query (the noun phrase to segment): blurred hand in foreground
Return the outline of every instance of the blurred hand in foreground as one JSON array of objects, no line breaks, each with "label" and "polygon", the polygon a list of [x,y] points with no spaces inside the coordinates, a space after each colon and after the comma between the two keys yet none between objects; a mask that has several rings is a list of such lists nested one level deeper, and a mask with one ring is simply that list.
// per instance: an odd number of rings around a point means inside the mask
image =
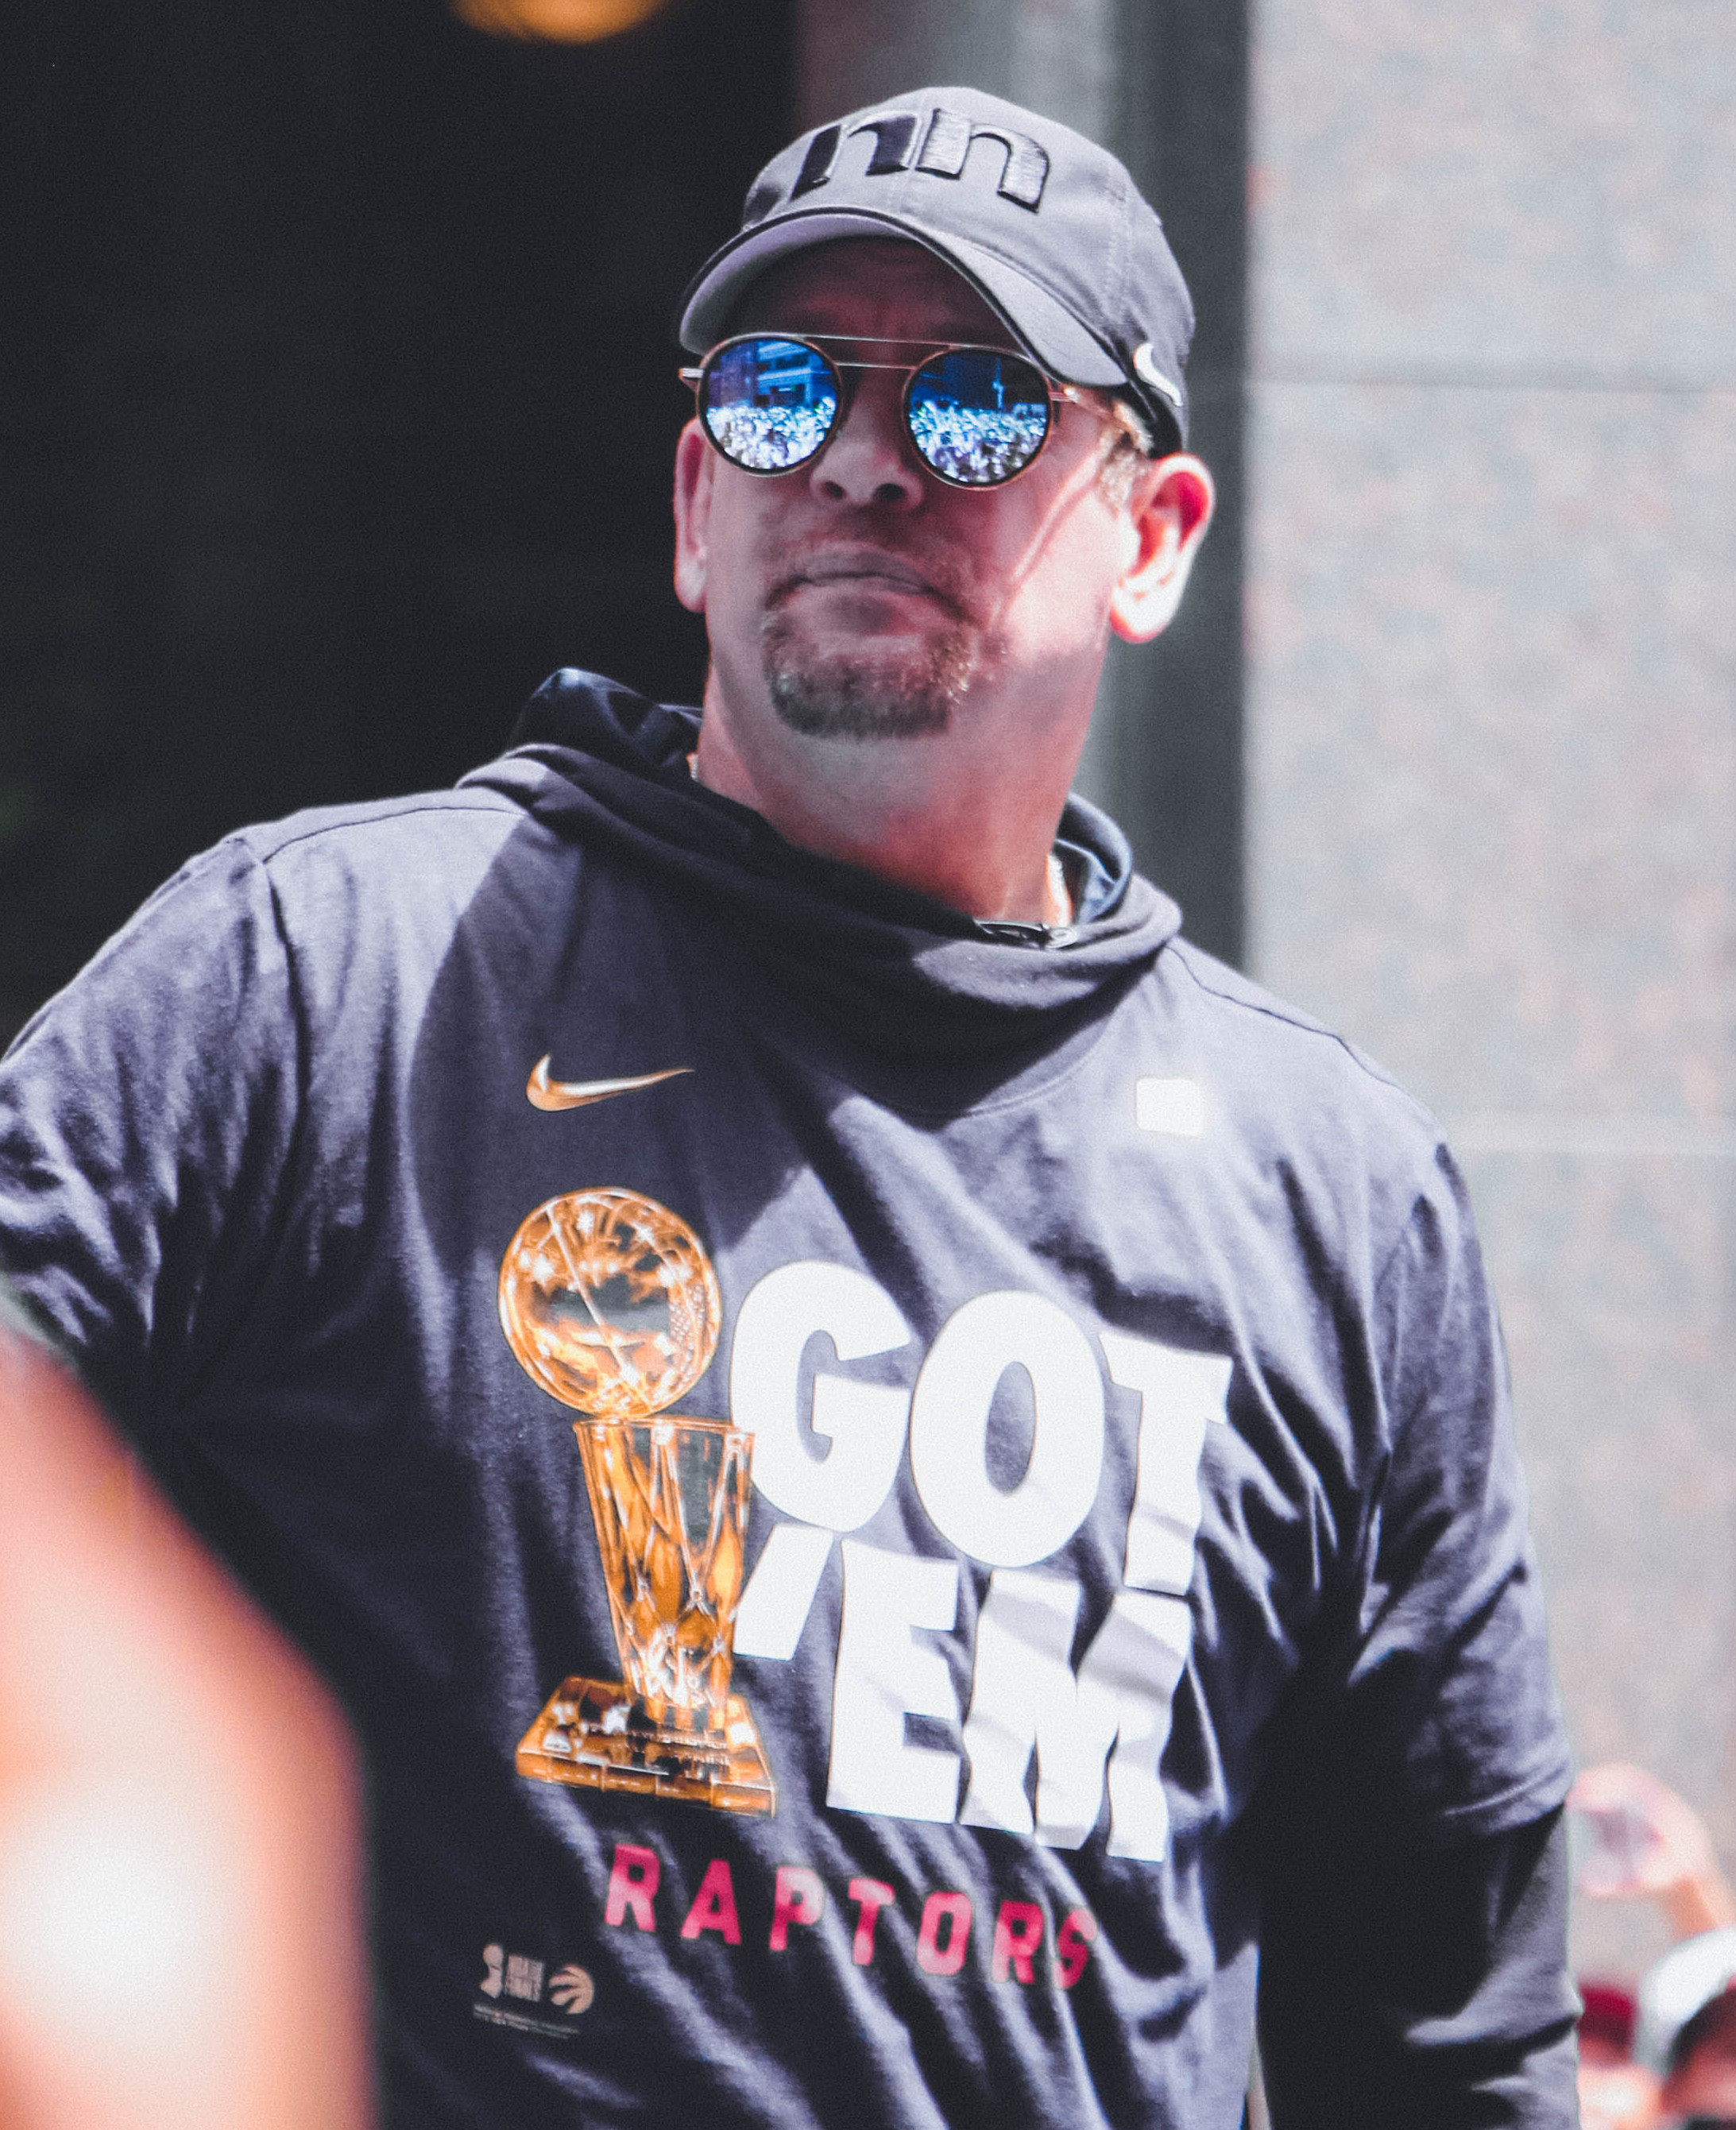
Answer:
[{"label": "blurred hand in foreground", "polygon": [[321,1688],[146,1483],[71,1376],[37,1345],[7,1328],[0,1296],[0,2123],[21,2130],[363,2130],[371,2119],[356,1780],[347,1735]]}]

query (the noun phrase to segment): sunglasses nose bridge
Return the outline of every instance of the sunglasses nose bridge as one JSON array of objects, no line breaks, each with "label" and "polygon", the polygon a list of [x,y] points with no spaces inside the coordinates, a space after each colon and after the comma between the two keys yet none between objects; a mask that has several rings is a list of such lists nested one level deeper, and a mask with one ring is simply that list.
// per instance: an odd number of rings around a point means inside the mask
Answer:
[{"label": "sunglasses nose bridge", "polygon": [[815,479],[838,500],[858,506],[872,504],[911,507],[921,501],[925,467],[904,414],[905,373],[901,367],[840,364],[843,384],[839,404],[823,450],[815,461]]}]

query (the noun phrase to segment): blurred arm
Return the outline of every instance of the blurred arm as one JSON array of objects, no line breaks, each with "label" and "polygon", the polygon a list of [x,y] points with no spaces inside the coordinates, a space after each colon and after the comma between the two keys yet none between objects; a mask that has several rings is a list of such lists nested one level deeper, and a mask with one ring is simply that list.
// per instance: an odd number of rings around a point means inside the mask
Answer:
[{"label": "blurred arm", "polygon": [[0,1323],[0,2123],[39,2130],[360,2130],[371,2120],[356,1780],[348,1737],[321,1689],[146,1485],[70,1375],[38,1345]]},{"label": "blurred arm", "polygon": [[1719,1865],[1710,1833],[1698,1813],[1662,1781],[1640,1767],[1624,1763],[1604,1763],[1581,1774],[1568,1796],[1568,1806],[1590,1819],[1596,1841],[1581,1870],[1579,1890],[1595,1898],[1650,1898],[1664,1910],[1675,1937],[1681,1939],[1736,1922],[1736,1898]]}]

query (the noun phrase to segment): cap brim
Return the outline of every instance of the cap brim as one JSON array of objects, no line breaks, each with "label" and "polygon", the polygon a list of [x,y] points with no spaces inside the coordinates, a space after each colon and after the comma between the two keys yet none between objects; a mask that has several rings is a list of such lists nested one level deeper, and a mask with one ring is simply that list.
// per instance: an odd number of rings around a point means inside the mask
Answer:
[{"label": "cap brim", "polygon": [[892,236],[917,243],[957,270],[996,311],[1019,341],[1051,376],[1063,381],[1110,389],[1129,382],[1121,365],[1061,303],[1004,260],[964,238],[950,237],[944,241],[892,214],[860,210],[817,209],[785,213],[742,233],[707,262],[685,297],[679,328],[680,341],[691,353],[704,353],[726,335],[730,315],[749,284],[780,259],[821,243],[867,236]]}]

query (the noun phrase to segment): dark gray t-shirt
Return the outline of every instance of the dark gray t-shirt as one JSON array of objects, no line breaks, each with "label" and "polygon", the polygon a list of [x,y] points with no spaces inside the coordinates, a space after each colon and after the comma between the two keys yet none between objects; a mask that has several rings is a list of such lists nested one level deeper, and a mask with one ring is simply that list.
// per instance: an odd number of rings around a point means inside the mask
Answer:
[{"label": "dark gray t-shirt", "polygon": [[[1461,1184],[1428,1115],[1349,1046],[1188,946],[1107,824],[1076,806],[1063,826],[1094,885],[1077,929],[1050,937],[972,922],[800,852],[684,776],[691,719],[568,675],[546,690],[522,747],[452,792],[299,818],[235,837],[186,868],[24,1033],[0,1073],[0,1225],[5,1269],[78,1353],[186,1510],[331,1674],[362,1736],[371,1778],[379,2003],[390,2121],[412,2125],[1115,2123],[1233,2130],[1249,2052],[1262,1889],[1249,1812],[1327,1737],[1346,1773],[1308,1791],[1310,1824],[1433,1851],[1523,1827],[1560,1803],[1567,1760],[1549,1682],[1495,1319]],[[549,1200],[603,1189],[646,1197],[685,1223],[717,1279],[717,1354],[677,1408],[753,1432],[733,1675],[765,1780],[710,1802],[553,1779],[624,1715],[557,1707],[562,1681],[622,1679],[597,1526],[571,1422],[502,1330],[501,1268],[520,1236],[519,1341],[587,1336],[536,1284],[560,1238],[525,1224]],[[596,1271],[597,1316],[682,1349],[655,1256]],[[684,1068],[679,1076],[554,1109],[525,1091],[543,1058],[568,1088]],[[661,1365],[601,1329],[602,1366]]]}]

